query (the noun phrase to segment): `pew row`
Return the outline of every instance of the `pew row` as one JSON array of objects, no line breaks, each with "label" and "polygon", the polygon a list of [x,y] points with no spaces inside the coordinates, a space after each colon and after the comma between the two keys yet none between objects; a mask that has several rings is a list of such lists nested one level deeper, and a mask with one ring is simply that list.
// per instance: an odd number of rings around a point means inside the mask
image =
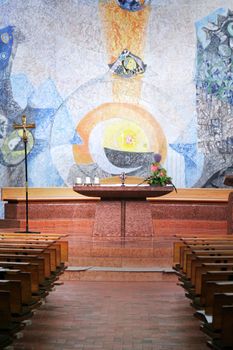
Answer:
[{"label": "pew row", "polygon": [[207,334],[210,339],[207,343],[209,347],[218,350],[232,349],[233,347],[233,286],[233,237],[227,235],[223,235],[219,237],[202,236],[204,237],[179,237],[174,244],[173,251],[173,267],[178,276],[179,283],[185,290],[185,294],[190,300],[191,306],[195,309],[194,316],[201,320],[200,329]]},{"label": "pew row", "polygon": [[30,323],[34,312],[41,305],[48,294],[52,291],[58,280],[60,275],[65,271],[68,258],[68,241],[65,239],[66,235],[46,234],[42,234],[6,233],[1,232],[0,235],[0,327],[0,349],[4,349],[13,342],[14,338],[22,335],[23,328]]}]

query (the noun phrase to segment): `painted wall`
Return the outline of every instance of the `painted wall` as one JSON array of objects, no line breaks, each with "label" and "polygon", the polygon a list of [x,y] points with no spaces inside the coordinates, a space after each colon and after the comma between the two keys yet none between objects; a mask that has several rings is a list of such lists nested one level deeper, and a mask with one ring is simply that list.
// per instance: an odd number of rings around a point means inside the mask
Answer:
[{"label": "painted wall", "polygon": [[233,14],[232,0],[153,0],[149,1],[125,0],[0,0],[0,186],[24,186],[24,147],[22,129],[14,129],[14,123],[21,125],[22,114],[27,116],[27,124],[35,123],[36,128],[27,129],[27,138],[29,186],[37,187],[58,186],[73,186],[76,177],[97,176],[101,178],[116,176],[123,172],[139,181],[148,175],[154,153],[160,153],[165,167],[177,187],[222,187],[224,175],[232,173],[233,145]]}]

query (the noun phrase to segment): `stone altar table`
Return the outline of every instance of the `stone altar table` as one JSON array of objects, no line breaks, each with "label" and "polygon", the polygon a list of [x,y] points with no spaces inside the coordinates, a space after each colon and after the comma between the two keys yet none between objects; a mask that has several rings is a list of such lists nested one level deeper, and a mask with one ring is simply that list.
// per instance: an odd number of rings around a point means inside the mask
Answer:
[{"label": "stone altar table", "polygon": [[93,232],[93,238],[114,237],[119,238],[122,240],[133,237],[152,237],[154,234],[151,208],[151,204],[145,198],[163,196],[173,191],[173,186],[159,187],[155,187],[147,185],[142,186],[128,185],[120,186],[122,185],[100,185],[96,186],[74,185],[73,190],[83,195],[90,197],[99,197],[101,200],[97,203],[95,217]]}]

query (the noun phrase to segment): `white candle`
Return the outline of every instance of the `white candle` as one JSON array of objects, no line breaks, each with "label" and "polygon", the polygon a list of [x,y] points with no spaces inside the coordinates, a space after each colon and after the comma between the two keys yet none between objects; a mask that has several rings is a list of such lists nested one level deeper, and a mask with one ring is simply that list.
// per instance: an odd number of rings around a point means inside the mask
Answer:
[{"label": "white candle", "polygon": [[90,177],[86,177],[85,179],[85,183],[88,184],[92,183],[91,182],[91,181]]},{"label": "white candle", "polygon": [[100,182],[98,177],[94,177],[94,184],[99,185]]},{"label": "white candle", "polygon": [[77,177],[76,180],[76,184],[80,185],[81,183],[82,185],[82,181],[80,177]]}]

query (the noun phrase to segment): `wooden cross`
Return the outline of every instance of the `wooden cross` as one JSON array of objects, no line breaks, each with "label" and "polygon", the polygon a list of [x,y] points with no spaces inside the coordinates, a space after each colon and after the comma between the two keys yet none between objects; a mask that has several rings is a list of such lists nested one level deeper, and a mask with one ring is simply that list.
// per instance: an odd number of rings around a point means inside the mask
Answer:
[{"label": "wooden cross", "polygon": [[27,133],[27,129],[32,129],[36,127],[34,123],[27,124],[27,120],[25,115],[23,115],[22,118],[22,124],[18,124],[14,123],[13,125],[14,129],[23,129],[23,136],[22,138],[24,142],[27,142],[28,138]]}]

